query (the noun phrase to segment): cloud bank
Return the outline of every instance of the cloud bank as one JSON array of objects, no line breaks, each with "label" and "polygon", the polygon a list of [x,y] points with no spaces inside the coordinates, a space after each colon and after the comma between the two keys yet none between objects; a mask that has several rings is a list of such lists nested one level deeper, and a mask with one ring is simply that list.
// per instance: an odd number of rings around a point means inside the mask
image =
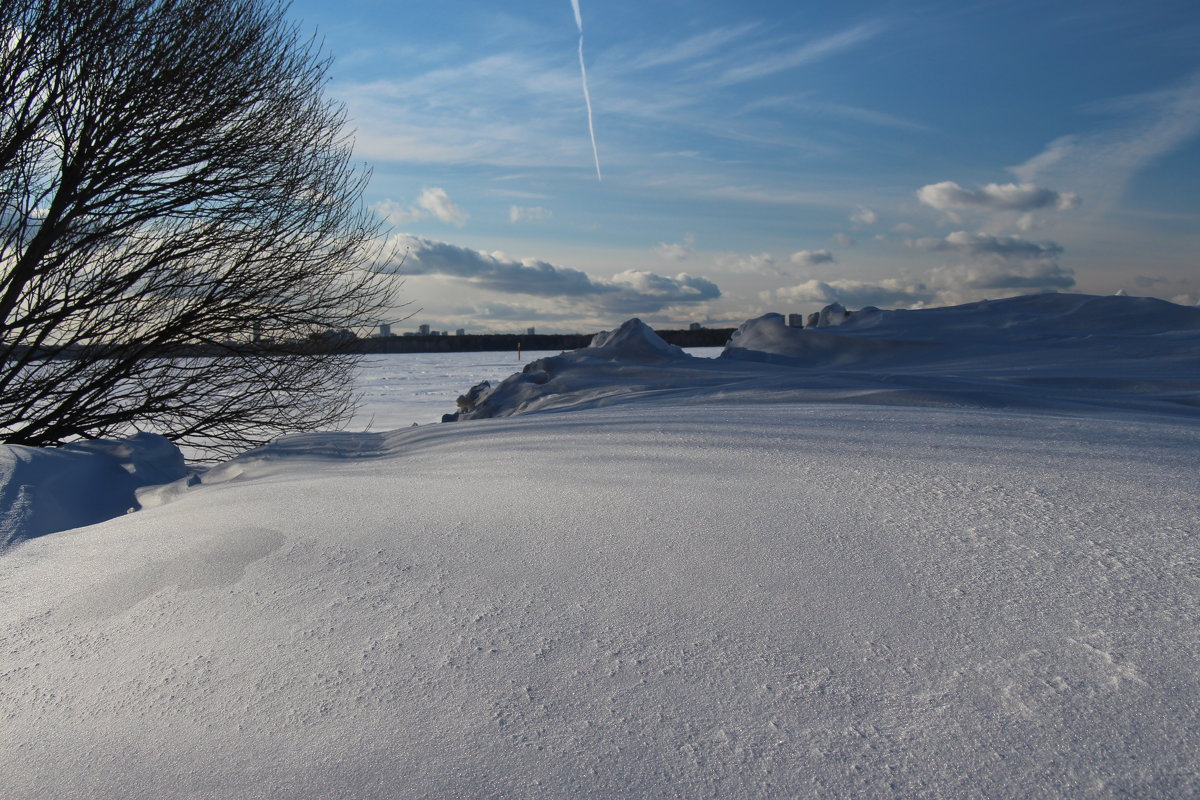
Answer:
[{"label": "cloud bank", "polygon": [[722,296],[719,287],[708,279],[683,273],[671,277],[638,270],[627,270],[606,279],[591,276],[582,271],[534,259],[513,259],[500,252],[488,253],[403,233],[393,239],[393,244],[407,255],[400,270],[407,275],[438,275],[466,281],[477,287],[497,292],[558,299],[585,304],[598,311],[626,314],[654,313],[668,307],[706,302]]},{"label": "cloud bank", "polygon": [[936,252],[958,252],[972,257],[992,255],[1007,259],[1042,259],[1055,258],[1063,253],[1063,248],[1053,241],[1035,242],[1012,236],[997,236],[956,231],[943,238],[922,238],[914,241],[912,245],[921,250]]},{"label": "cloud bank", "polygon": [[920,306],[934,299],[935,293],[922,283],[908,283],[893,279],[887,279],[877,283],[849,280],[822,281],[810,280],[800,284],[765,293],[763,300],[786,303],[792,306],[804,304],[827,304],[837,302],[851,308],[860,308],[866,306],[903,307]]}]

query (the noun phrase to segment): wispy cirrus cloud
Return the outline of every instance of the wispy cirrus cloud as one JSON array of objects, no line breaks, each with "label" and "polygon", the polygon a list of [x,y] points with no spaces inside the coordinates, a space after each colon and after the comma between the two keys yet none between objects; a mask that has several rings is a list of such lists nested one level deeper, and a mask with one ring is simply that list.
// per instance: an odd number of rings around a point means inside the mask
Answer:
[{"label": "wispy cirrus cloud", "polygon": [[769,75],[820,61],[847,50],[860,46],[881,34],[887,27],[880,21],[872,21],[851,27],[828,36],[797,44],[785,50],[775,48],[769,53],[728,68],[715,80],[718,85],[726,86],[746,82]]},{"label": "wispy cirrus cloud", "polygon": [[551,210],[541,206],[531,206],[511,205],[509,209],[509,221],[514,224],[523,222],[528,223],[544,223],[548,221],[554,216]]},{"label": "wispy cirrus cloud", "polygon": [[1109,118],[1110,122],[1091,132],[1060,137],[1049,144],[1041,153],[1011,170],[1020,180],[1027,182],[1042,181],[1070,187],[1088,198],[1089,204],[1101,212],[1113,207],[1120,199],[1133,176],[1158,159],[1176,150],[1200,135],[1200,70],[1170,87],[1091,104],[1086,109]]}]

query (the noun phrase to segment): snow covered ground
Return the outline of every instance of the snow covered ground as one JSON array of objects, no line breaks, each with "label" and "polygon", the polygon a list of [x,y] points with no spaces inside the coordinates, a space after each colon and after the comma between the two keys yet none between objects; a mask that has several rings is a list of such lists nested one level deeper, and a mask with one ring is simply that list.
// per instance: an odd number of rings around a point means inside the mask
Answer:
[{"label": "snow covered ground", "polygon": [[483,395],[472,420],[378,432],[289,436],[210,471],[199,485],[140,491],[146,511],[21,543],[0,556],[0,709],[6,745],[0,758],[0,797],[715,797],[1183,797],[1200,795],[1200,567],[1196,556],[1200,516],[1200,311],[1124,298],[1049,296],[960,309],[854,314],[842,326],[789,332],[772,317],[746,324],[724,359],[681,357],[629,324],[604,346],[542,361]]},{"label": "snow covered ground", "polygon": [[[454,412],[456,398],[472,386],[484,380],[498,382],[535,360],[556,355],[558,351],[526,351],[520,361],[512,352],[483,352],[388,354],[367,356],[357,387],[363,403],[345,429],[351,431],[387,431],[412,425],[439,422],[444,414]],[[717,357],[723,348],[689,348],[686,352],[701,357]]]}]

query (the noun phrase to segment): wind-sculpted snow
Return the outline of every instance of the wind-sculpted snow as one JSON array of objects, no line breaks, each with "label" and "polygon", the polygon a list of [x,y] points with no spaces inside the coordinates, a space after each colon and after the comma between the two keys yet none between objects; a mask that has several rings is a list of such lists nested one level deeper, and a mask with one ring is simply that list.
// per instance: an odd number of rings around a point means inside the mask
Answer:
[{"label": "wind-sculpted snow", "polygon": [[0,445],[0,551],[26,539],[99,522],[141,507],[135,493],[141,487],[172,482],[186,474],[183,456],[175,446],[161,436],[143,433],[126,440],[96,440],[55,449]]},{"label": "wind-sculpted snow", "polygon": [[661,348],[669,347],[638,322],[616,347],[606,343],[535,362],[497,386],[478,386],[453,418],[475,419],[634,402],[846,402],[862,404],[1057,410],[1072,413],[1121,409],[1193,417],[1200,406],[1200,309],[1145,298],[1039,295],[946,308],[909,311],[863,310],[832,314],[833,321],[815,328],[788,328],[778,313],[748,321],[734,334],[720,360],[668,357]]},{"label": "wind-sculpted snow", "polygon": [[214,483],[194,486],[171,503],[67,534],[31,539],[0,558],[4,647],[0,649],[0,698],[6,745],[0,756],[0,796],[7,798],[310,797],[340,798],[775,797],[1189,797],[1198,794],[1200,612],[1194,587],[1200,428],[1180,420],[821,405],[626,407],[359,434],[298,435],[229,463]]},{"label": "wind-sculpted snow", "polygon": [[836,327],[794,331],[769,318],[745,325],[737,340],[778,361],[689,358],[664,349],[637,325],[578,352],[543,359],[465,403],[507,417],[370,432],[287,436],[190,479],[139,491],[144,510],[84,528],[22,542],[0,557],[0,720],[0,798],[316,797],[331,798],[825,798],[830,797],[1175,798],[1200,796],[1200,664],[1199,528],[1200,397],[1193,314],[1134,299],[1033,298],[925,312],[853,311]]},{"label": "wind-sculpted snow", "polygon": [[495,386],[487,382],[476,385],[458,399],[458,413],[445,415],[444,421],[488,418],[538,410],[574,408],[604,404],[607,399],[641,391],[639,384],[630,385],[631,381],[646,381],[648,385],[679,379],[673,368],[681,364],[691,364],[698,361],[681,349],[662,340],[648,325],[635,318],[624,322],[619,328],[597,334],[588,347],[531,362],[522,370]]},{"label": "wind-sculpted snow", "polygon": [[691,358],[680,347],[666,343],[649,326],[634,317],[612,331],[604,331],[597,334],[587,348],[580,351],[586,358],[603,358],[647,362]]}]

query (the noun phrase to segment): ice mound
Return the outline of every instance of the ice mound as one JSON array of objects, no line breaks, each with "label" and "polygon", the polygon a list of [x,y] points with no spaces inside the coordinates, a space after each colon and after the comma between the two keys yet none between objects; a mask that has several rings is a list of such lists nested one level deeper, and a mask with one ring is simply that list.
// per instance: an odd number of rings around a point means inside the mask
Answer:
[{"label": "ice mound", "polygon": [[446,415],[446,422],[631,403],[646,404],[821,402],[1023,410],[1052,408],[1071,413],[1137,409],[1146,413],[1194,414],[1200,399],[1200,310],[1148,298],[1046,294],[920,310],[847,309],[834,303],[817,314],[814,327],[790,328],[778,313],[747,321],[734,333],[720,359],[693,358],[667,344],[637,319],[595,337],[590,347],[534,362],[498,385],[477,385],[459,398],[459,413]]},{"label": "ice mound", "polygon": [[[747,321],[732,336],[720,358],[736,360],[815,366],[841,366],[893,359],[903,353],[923,346],[919,343],[904,341],[861,339],[835,334],[825,330],[814,330],[814,327],[849,326],[850,314],[839,306],[829,314],[825,314],[831,307],[813,315],[819,318],[810,321],[815,324],[806,329],[787,327],[783,315],[772,313]],[[877,322],[880,312],[872,308],[873,313],[863,319]]]},{"label": "ice mound", "polygon": [[12,445],[0,446],[0,551],[29,538],[101,522],[140,508],[135,492],[142,487],[176,481],[186,475],[184,459],[178,448],[161,435],[140,433],[128,439],[83,442],[56,448],[35,448]]},{"label": "ice mound", "polygon": [[780,315],[770,314],[747,322],[732,336],[723,358],[793,364],[801,366],[895,368],[919,362],[930,364],[954,360],[972,360],[982,367],[993,367],[1018,359],[1027,364],[1032,359],[1062,365],[1062,352],[1079,351],[1086,362],[1100,358],[1162,358],[1165,340],[1170,342],[1169,357],[1192,359],[1200,352],[1200,310],[1152,298],[1063,294],[1042,294],[931,309],[881,311],[875,307],[846,313],[840,306],[826,306],[805,329],[788,328]]},{"label": "ice mound", "polygon": [[631,318],[613,331],[602,331],[594,336],[589,346],[578,351],[588,357],[644,361],[659,359],[665,360],[691,357],[679,347],[668,343],[660,337],[647,325],[637,318]]},{"label": "ice mound", "polygon": [[[587,347],[557,356],[537,360],[495,386],[486,381],[474,386],[457,400],[458,412],[443,416],[443,422],[498,417],[547,408],[574,391],[573,403],[592,403],[611,395],[630,391],[630,381],[642,382],[647,372],[655,372],[655,365],[667,366],[694,360],[683,349],[666,342],[641,320],[633,317],[614,330],[597,333]],[[586,383],[589,389],[579,392],[581,383]]]}]

